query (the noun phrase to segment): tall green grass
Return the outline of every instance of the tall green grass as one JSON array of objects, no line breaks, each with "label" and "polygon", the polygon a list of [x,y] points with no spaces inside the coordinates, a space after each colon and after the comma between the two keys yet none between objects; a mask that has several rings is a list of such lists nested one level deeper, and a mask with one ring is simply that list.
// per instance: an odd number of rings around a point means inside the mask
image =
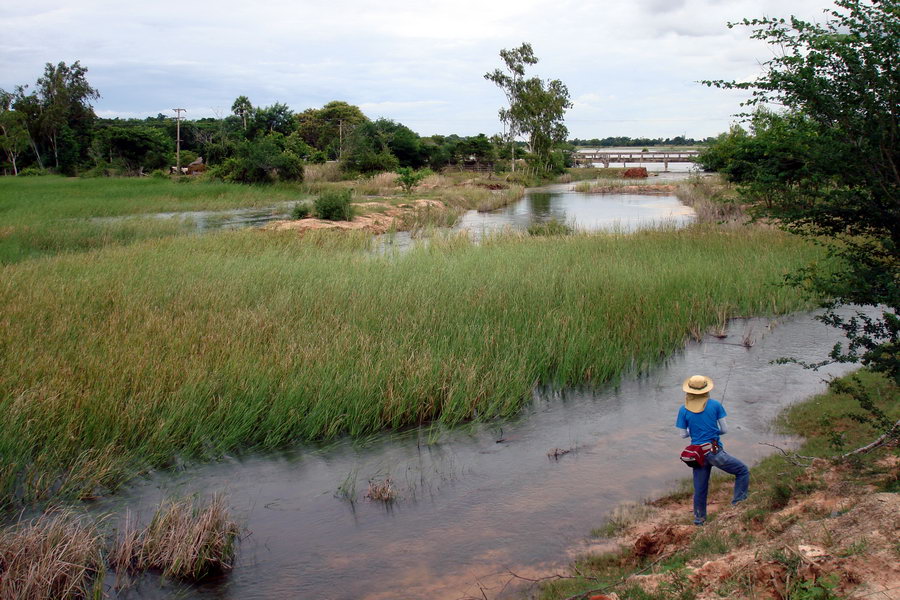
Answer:
[{"label": "tall green grass", "polygon": [[[176,221],[145,218],[151,213],[207,210],[224,210],[246,207],[263,207],[306,197],[300,188],[292,185],[247,186],[188,179],[184,184],[168,179],[144,178],[103,178],[77,179],[54,176],[39,177],[0,177],[0,264],[8,264],[32,258],[68,252],[78,252],[107,245],[119,245],[193,232],[193,226]],[[107,217],[133,217],[120,222],[96,220]]]},{"label": "tall green grass", "polygon": [[646,370],[682,345],[688,332],[712,326],[722,315],[778,313],[804,306],[791,290],[772,283],[813,257],[813,249],[775,231],[696,228],[680,231],[649,231],[636,234],[542,238],[498,237],[478,246],[457,238],[388,258],[361,252],[368,237],[308,233],[304,236],[235,232],[164,239],[0,267],[0,491],[4,504],[30,503],[58,496],[91,496],[99,488],[115,486],[140,467],[167,464],[176,456],[209,457],[238,448],[273,448],[296,442],[408,426],[436,419],[451,424],[470,419],[513,415],[527,401],[534,383],[604,383],[629,370]]}]

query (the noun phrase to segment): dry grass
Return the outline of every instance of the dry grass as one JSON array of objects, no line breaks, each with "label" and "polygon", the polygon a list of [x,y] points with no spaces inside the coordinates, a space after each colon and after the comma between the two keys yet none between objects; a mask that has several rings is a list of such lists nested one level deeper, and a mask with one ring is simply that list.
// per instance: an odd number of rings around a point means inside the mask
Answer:
[{"label": "dry grass", "polygon": [[698,176],[679,183],[676,187],[676,195],[680,201],[694,209],[698,222],[707,223],[744,223],[747,218],[743,211],[743,207],[733,185],[727,183],[718,176]]},{"label": "dry grass", "polygon": [[334,182],[341,181],[342,177],[342,171],[338,162],[328,162],[321,164],[309,164],[304,167],[304,182],[309,183]]},{"label": "dry grass", "polygon": [[390,476],[382,480],[370,480],[367,493],[364,498],[385,503],[390,503],[397,499],[398,493]]},{"label": "dry grass", "polygon": [[399,187],[396,182],[398,175],[393,172],[383,172],[368,178],[362,178],[354,182],[353,188],[355,193],[365,196],[386,196],[395,194],[399,191]]},{"label": "dry grass", "polygon": [[161,571],[165,576],[183,579],[198,580],[208,575],[227,571],[232,568],[236,541],[239,534],[239,526],[230,519],[222,495],[216,495],[205,506],[192,499],[170,501],[160,506],[150,524],[140,531],[131,515],[127,516],[111,556],[111,564],[118,572],[131,572],[152,569]]},{"label": "dry grass", "polygon": [[51,511],[27,523],[8,529],[0,534],[0,599],[41,600],[52,598],[84,598],[95,596],[104,571],[101,549],[102,539],[95,525],[79,515],[66,511]]}]

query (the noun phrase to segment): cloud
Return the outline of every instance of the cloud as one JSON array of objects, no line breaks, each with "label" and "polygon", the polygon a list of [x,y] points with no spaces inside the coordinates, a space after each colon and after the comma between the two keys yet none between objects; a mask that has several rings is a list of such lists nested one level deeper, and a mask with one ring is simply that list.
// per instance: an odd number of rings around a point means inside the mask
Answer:
[{"label": "cloud", "polygon": [[188,107],[190,117],[213,116],[243,93],[259,106],[283,101],[298,111],[339,98],[363,106],[367,112],[397,120],[424,134],[498,132],[497,109],[505,102],[501,92],[481,76],[500,65],[499,50],[531,41],[540,62],[532,72],[566,82],[574,99],[569,128],[573,136],[596,137],[611,135],[667,135],[664,124],[682,120],[690,136],[712,135],[727,128],[729,114],[738,111],[739,96],[696,85],[698,79],[754,76],[772,53],[745,30],[727,30],[725,22],[763,14],[817,18],[830,0],[642,0],[614,4],[567,0],[458,0],[388,0],[375,4],[358,0],[334,0],[330,3],[276,0],[260,4],[231,1],[129,3],[107,0],[39,0],[34,4],[11,5],[0,9],[0,88],[9,89],[18,83],[33,83],[48,62],[81,60],[102,96],[95,107],[103,114],[155,116],[176,106]]}]

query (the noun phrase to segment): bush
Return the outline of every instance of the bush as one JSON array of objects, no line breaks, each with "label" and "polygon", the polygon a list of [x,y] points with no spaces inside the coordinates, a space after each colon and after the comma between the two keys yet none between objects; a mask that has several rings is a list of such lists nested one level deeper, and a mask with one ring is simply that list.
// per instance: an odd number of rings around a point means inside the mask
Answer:
[{"label": "bush", "polygon": [[399,167],[396,172],[398,176],[397,180],[406,193],[410,194],[413,188],[417,186],[420,181],[432,173],[429,169],[424,169],[417,171],[409,167]]},{"label": "bush", "polygon": [[287,180],[302,181],[303,177],[303,167],[301,159],[291,152],[282,150],[273,136],[268,136],[260,140],[246,141],[237,146],[235,156],[225,159],[223,163],[213,169],[213,175],[228,181],[243,183],[262,183]]},{"label": "bush", "polygon": [[573,234],[574,229],[565,223],[556,219],[552,219],[543,223],[535,223],[528,226],[527,230],[530,236],[561,236]]},{"label": "bush", "polygon": [[315,200],[314,207],[316,216],[321,219],[334,221],[341,220],[348,221],[352,219],[353,213],[351,203],[351,194],[350,190],[328,190],[321,195]]},{"label": "bush", "polygon": [[291,217],[294,219],[301,219],[305,218],[309,216],[311,212],[311,208],[307,203],[303,202],[299,202],[295,204],[291,212]]},{"label": "bush", "polygon": [[36,167],[28,167],[18,171],[18,176],[45,176],[50,174],[50,171],[47,169],[43,169]]}]

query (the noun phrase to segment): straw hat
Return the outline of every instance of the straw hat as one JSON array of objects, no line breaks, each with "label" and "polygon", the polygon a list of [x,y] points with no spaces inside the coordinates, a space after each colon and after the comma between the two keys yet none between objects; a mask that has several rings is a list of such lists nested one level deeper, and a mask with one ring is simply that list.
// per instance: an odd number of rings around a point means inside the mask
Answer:
[{"label": "straw hat", "polygon": [[696,413],[704,412],[709,393],[714,387],[713,381],[708,377],[700,375],[694,375],[687,379],[683,385],[683,391],[686,392],[685,406],[688,411]]}]

